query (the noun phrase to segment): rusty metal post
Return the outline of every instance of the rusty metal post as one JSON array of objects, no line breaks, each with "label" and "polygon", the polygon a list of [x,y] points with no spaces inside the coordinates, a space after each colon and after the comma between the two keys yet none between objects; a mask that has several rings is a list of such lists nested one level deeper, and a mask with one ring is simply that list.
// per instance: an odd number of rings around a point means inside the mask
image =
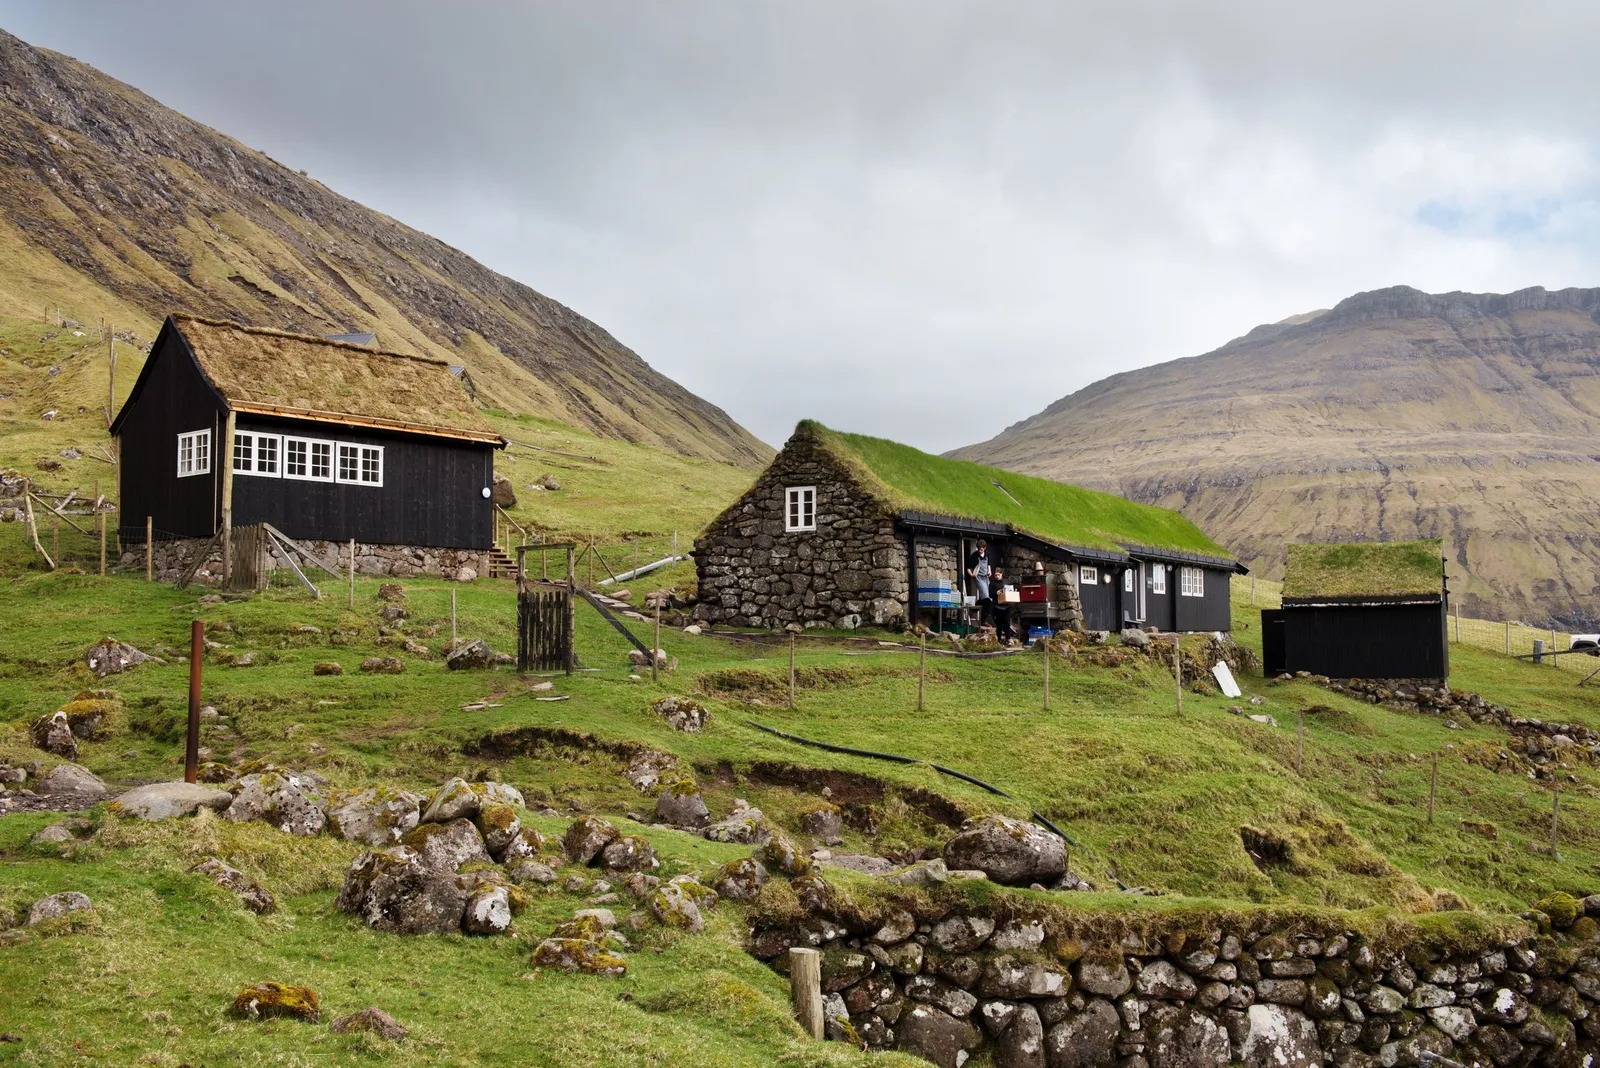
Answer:
[{"label": "rusty metal post", "polygon": [[204,649],[204,623],[196,618],[191,625],[190,674],[188,716],[185,763],[185,783],[197,783],[202,669]]},{"label": "rusty metal post", "polygon": [[145,557],[147,582],[153,580],[153,517],[147,515],[146,522]]}]

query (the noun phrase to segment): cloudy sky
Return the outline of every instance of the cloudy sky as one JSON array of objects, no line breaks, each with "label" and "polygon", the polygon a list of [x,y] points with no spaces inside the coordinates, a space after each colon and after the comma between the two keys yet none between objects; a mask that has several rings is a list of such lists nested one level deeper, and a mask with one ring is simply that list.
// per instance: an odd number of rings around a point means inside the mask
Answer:
[{"label": "cloudy sky", "polygon": [[185,0],[0,0],[0,28],[81,59],[572,306],[774,444],[803,416],[940,450],[982,439],[1108,373],[1204,352],[1251,328],[1382,286],[1481,290],[1600,285],[1600,106],[1591,51],[1600,33],[1600,4],[1423,0],[1060,3],[843,0],[832,2],[288,0],[249,4]]}]

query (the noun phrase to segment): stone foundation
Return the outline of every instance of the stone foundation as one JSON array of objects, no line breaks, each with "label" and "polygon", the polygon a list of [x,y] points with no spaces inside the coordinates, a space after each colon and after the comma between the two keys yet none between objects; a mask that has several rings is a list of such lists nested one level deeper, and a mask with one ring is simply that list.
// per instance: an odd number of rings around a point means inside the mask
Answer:
[{"label": "stone foundation", "polygon": [[[355,549],[357,574],[387,577],[408,577],[426,575],[468,581],[488,574],[489,557],[487,551],[357,543]],[[211,538],[160,540],[154,544],[153,561],[155,577],[164,582],[176,583],[189,571],[197,554],[205,550]],[[300,541],[302,545],[330,564],[336,563],[342,574],[350,560],[350,544],[325,541]],[[212,549],[195,575],[194,582],[209,585],[220,584],[222,575],[222,554],[220,545]],[[125,546],[119,561],[125,568],[140,569],[146,563],[143,543]],[[319,585],[323,578],[332,581],[329,575],[312,565],[306,576]],[[274,548],[269,551],[272,568],[288,568]],[[297,560],[303,571],[309,565]]]},{"label": "stone foundation", "polygon": [[991,918],[908,898],[907,910],[858,919],[817,910],[795,924],[753,928],[749,950],[783,972],[791,945],[820,948],[829,1036],[878,1049],[898,1049],[950,1067],[986,1050],[995,1068],[1222,1068],[1237,1063],[1249,1068],[1410,1068],[1431,1052],[1476,1068],[1594,1068],[1600,1048],[1600,943],[1595,942],[1599,897],[1565,900],[1571,912],[1555,918],[1565,933],[1540,935],[1530,923],[1518,936],[1441,949],[1424,944],[1371,943],[1353,932],[1303,919],[1279,930],[1262,929],[1263,920],[1170,934],[1091,934],[1013,911]]}]

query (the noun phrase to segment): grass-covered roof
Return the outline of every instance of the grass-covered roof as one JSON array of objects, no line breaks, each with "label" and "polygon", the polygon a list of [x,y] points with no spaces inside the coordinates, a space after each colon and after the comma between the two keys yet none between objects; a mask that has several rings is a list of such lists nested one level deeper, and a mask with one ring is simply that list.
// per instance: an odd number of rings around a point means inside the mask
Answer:
[{"label": "grass-covered roof", "polygon": [[1440,594],[1442,582],[1442,540],[1431,539],[1417,541],[1333,544],[1302,544],[1288,546],[1287,570],[1282,592],[1285,597],[1342,597]]},{"label": "grass-covered roof", "polygon": [[855,473],[869,490],[896,509],[1001,523],[1056,545],[1116,551],[1141,548],[1232,560],[1231,556],[1184,516],[1168,509],[1136,503],[1117,496],[969,462],[927,454],[912,447],[878,438],[835,431],[807,420],[796,431],[814,433],[822,445]]}]

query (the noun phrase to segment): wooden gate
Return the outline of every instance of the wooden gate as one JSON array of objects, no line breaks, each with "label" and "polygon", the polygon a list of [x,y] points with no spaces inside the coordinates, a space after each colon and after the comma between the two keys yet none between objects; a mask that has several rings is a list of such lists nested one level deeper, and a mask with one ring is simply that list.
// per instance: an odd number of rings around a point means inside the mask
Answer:
[{"label": "wooden gate", "polygon": [[571,589],[562,584],[535,582],[524,582],[518,592],[518,637],[517,668],[519,672],[563,670],[571,674],[573,651],[573,606]]},{"label": "wooden gate", "polygon": [[269,537],[264,525],[257,524],[233,529],[231,533],[231,556],[228,589],[236,591],[260,591],[267,588],[269,575],[268,562]]}]

